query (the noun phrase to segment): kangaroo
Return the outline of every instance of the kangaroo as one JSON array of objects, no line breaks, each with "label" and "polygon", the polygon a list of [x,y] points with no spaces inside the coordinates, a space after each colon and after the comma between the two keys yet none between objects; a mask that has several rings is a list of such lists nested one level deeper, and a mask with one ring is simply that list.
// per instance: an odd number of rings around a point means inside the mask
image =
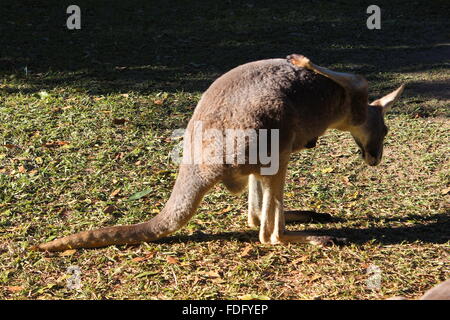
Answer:
[{"label": "kangaroo", "polygon": [[[327,129],[335,129],[350,132],[360,149],[363,160],[370,166],[375,166],[381,161],[383,150],[383,141],[388,130],[384,122],[384,115],[401,95],[404,85],[391,93],[368,104],[368,83],[362,76],[334,71],[316,65],[302,55],[293,54],[284,59],[269,59],[252,62],[238,66],[215,80],[202,96],[188,124],[183,149],[183,158],[198,155],[191,144],[196,122],[201,122],[204,129],[213,129],[220,132],[230,129],[255,130],[278,130],[278,141],[271,144],[271,155],[278,156],[278,171],[267,175],[261,172],[268,165],[259,160],[254,163],[219,163],[204,162],[180,164],[178,175],[170,197],[162,211],[147,222],[131,225],[107,227],[78,233],[38,245],[34,249],[44,251],[58,251],[76,248],[89,248],[129,244],[154,241],[173,233],[185,225],[194,214],[203,197],[216,183],[221,182],[233,193],[242,192],[248,184],[248,224],[252,227],[259,227],[259,239],[261,243],[279,244],[294,243],[307,243],[321,245],[335,244],[340,240],[329,236],[318,236],[306,233],[285,230],[285,223],[292,221],[304,222],[316,217],[310,212],[283,211],[283,192],[287,167],[291,153],[314,146],[318,137],[324,134]],[[208,151],[200,155],[201,160],[207,160],[223,146],[204,136],[201,144],[208,146]],[[237,144],[247,152],[250,148],[250,142],[244,139]],[[231,157],[236,156],[236,151],[231,151]]]}]

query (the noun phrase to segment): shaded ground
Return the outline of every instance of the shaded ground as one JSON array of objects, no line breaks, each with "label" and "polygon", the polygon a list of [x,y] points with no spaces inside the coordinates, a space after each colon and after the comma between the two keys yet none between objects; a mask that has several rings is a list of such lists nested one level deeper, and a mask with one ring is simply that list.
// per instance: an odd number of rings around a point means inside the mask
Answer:
[{"label": "shaded ground", "polygon": [[[11,299],[99,298],[168,299],[232,299],[252,296],[276,299],[373,299],[400,295],[417,298],[427,289],[449,277],[449,91],[449,1],[377,1],[382,10],[382,29],[370,31],[366,27],[368,1],[312,1],[275,2],[269,1],[225,1],[221,3],[170,1],[123,1],[118,3],[77,1],[82,10],[82,30],[69,32],[65,27],[67,1],[26,1],[26,5],[11,0],[0,3],[0,241],[0,297]],[[348,135],[330,131],[315,148],[296,155],[290,167],[286,197],[287,207],[329,212],[335,220],[327,224],[295,225],[288,227],[347,237],[351,243],[343,247],[319,248],[311,246],[266,246],[257,242],[257,233],[246,226],[246,194],[234,198],[219,185],[206,197],[196,217],[180,233],[157,243],[52,254],[30,252],[30,245],[74,232],[105,225],[135,223],[159,212],[168,197],[178,168],[167,156],[177,142],[169,139],[173,130],[185,126],[201,94],[218,75],[242,63],[263,58],[282,57],[294,52],[304,54],[320,65],[365,75],[369,81],[371,100],[406,82],[405,95],[386,121],[390,128],[383,162],[376,168],[367,167],[357,158],[356,147]],[[66,286],[69,265],[81,267],[82,289],[73,291]],[[381,269],[381,288],[374,290],[367,289],[367,269],[373,264]],[[144,190],[149,194],[131,202],[130,196]]]}]

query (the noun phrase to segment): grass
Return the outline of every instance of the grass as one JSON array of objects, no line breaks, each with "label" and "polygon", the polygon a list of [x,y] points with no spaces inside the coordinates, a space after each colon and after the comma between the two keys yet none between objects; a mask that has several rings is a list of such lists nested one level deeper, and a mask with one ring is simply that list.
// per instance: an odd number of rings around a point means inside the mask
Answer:
[{"label": "grass", "polygon": [[[0,299],[238,299],[242,298],[301,299],[381,299],[397,295],[415,298],[432,286],[449,277],[449,100],[449,29],[448,1],[377,1],[382,10],[382,30],[367,30],[367,3],[362,1],[292,1],[281,4],[267,1],[229,1],[218,4],[209,2],[156,1],[96,2],[77,1],[82,11],[82,30],[68,31],[65,26],[67,1],[31,2],[27,5],[2,0],[0,72]],[[334,223],[289,226],[350,238],[348,246],[323,248],[302,245],[272,246],[259,244],[256,231],[246,226],[246,195],[232,196],[218,185],[205,198],[194,219],[172,237],[157,243],[50,254],[29,251],[31,245],[78,231],[109,225],[136,223],[157,214],[168,198],[178,167],[168,157],[177,142],[169,138],[174,129],[185,127],[201,94],[217,76],[242,63],[263,58],[282,57],[294,52],[304,54],[320,65],[365,75],[370,83],[370,98],[376,98],[404,82],[408,83],[403,97],[386,121],[390,128],[383,162],[376,168],[365,166],[356,155],[356,148],[349,135],[331,131],[321,138],[317,147],[295,155],[291,164],[286,195],[286,206],[331,213],[336,219]],[[373,265],[381,270],[381,287],[373,290],[367,287],[367,268]],[[68,289],[69,266],[80,267],[82,287],[78,290]],[[133,201],[128,198],[143,190],[149,194]]]}]

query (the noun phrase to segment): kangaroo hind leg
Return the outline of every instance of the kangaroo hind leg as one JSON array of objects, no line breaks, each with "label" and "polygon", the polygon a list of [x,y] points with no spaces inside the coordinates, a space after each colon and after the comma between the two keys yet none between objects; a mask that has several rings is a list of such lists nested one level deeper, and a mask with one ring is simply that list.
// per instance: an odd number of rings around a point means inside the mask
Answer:
[{"label": "kangaroo hind leg", "polygon": [[262,208],[262,202],[263,196],[262,183],[258,180],[256,176],[252,174],[248,178],[248,225],[251,227],[256,227],[260,225],[260,220]]},{"label": "kangaroo hind leg", "polygon": [[259,238],[262,243],[269,243],[273,244],[286,243],[307,243],[321,245],[327,245],[340,242],[342,240],[327,236],[316,236],[302,232],[286,231],[285,226],[286,218],[283,209],[283,191],[284,187],[287,163],[283,165],[280,162],[280,168],[278,173],[272,176],[262,176],[261,180],[263,192],[263,197],[260,224],[260,229]]},{"label": "kangaroo hind leg", "polygon": [[[248,225],[251,227],[258,227],[260,224],[261,215],[263,198],[263,189],[261,181],[254,175],[250,175],[248,179]],[[305,223],[316,222],[323,223],[332,221],[331,215],[324,213],[319,213],[311,211],[293,210],[284,211],[285,221],[287,223]]]}]

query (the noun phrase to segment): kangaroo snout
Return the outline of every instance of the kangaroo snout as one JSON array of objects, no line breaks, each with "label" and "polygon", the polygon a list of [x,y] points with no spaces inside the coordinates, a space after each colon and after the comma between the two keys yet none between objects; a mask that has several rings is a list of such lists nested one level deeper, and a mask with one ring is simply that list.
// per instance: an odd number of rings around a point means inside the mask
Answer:
[{"label": "kangaroo snout", "polygon": [[369,166],[377,166],[381,161],[381,156],[379,157],[372,157],[371,155],[367,154],[364,160]]},{"label": "kangaroo snout", "polygon": [[381,146],[381,150],[371,150],[369,149],[366,153],[365,151],[365,156],[364,160],[367,164],[371,166],[375,166],[379,164],[381,162],[383,154],[383,149]]},{"label": "kangaroo snout", "polygon": [[369,152],[366,152],[362,146],[360,144],[359,148],[359,152],[362,160],[364,160],[365,163],[370,166],[375,166],[379,164],[381,162],[382,158],[382,153],[378,154],[379,155],[374,155]]}]

